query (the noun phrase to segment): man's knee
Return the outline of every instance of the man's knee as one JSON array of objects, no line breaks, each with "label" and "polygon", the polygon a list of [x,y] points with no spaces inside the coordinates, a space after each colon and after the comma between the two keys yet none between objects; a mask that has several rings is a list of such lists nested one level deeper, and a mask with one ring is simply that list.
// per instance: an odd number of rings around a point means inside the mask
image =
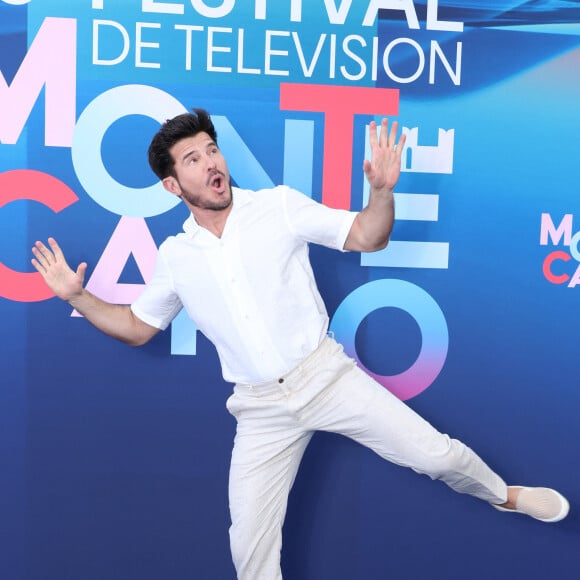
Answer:
[{"label": "man's knee", "polygon": [[439,479],[450,473],[462,472],[469,461],[470,455],[470,450],[464,444],[457,440],[449,438],[448,436],[443,436],[438,446],[432,449],[427,453],[421,466],[416,471],[427,474],[433,479]]}]

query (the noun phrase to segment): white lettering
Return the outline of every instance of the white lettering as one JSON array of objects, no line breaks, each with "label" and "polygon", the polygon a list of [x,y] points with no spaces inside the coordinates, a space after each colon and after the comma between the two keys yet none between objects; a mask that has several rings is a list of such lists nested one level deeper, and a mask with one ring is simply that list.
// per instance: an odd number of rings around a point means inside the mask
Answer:
[{"label": "white lettering", "polygon": [[[129,35],[124,27],[115,21],[105,20],[93,20],[93,40],[92,63],[97,65],[112,66],[120,63],[127,57],[130,45]],[[99,34],[102,26],[107,26],[118,30],[121,34],[123,42],[123,47],[120,54],[116,58],[108,59],[101,59],[99,56]]]},{"label": "white lettering", "polygon": [[[290,20],[293,22],[302,22],[302,0],[291,0],[291,5],[290,9],[291,11]],[[267,0],[255,0],[255,20],[266,20],[266,6]]]},{"label": "white lettering", "polygon": [[358,35],[348,35],[343,41],[343,49],[346,55],[350,57],[355,62],[359,64],[359,72],[355,74],[352,74],[348,72],[345,66],[341,66],[340,69],[343,75],[346,79],[356,81],[361,79],[366,75],[367,69],[364,60],[350,49],[349,45],[351,41],[357,41],[362,47],[366,47],[366,42],[364,38]]},{"label": "white lettering", "polygon": [[142,11],[145,13],[178,14],[184,14],[184,8],[183,4],[179,4],[171,2],[167,3],[160,2],[157,0],[142,0]]},{"label": "white lettering", "polygon": [[192,31],[203,32],[204,28],[202,26],[186,25],[175,25],[175,30],[182,30],[186,31],[186,43],[185,66],[185,70],[190,71],[192,67]]},{"label": "white lettering", "polygon": [[352,0],[342,0],[339,8],[337,10],[334,0],[324,0],[327,13],[329,20],[330,24],[344,24],[349,13],[352,2]]},{"label": "white lettering", "polygon": [[159,62],[143,62],[141,56],[143,48],[147,48],[158,49],[160,45],[156,42],[144,42],[142,39],[142,30],[146,28],[153,29],[160,29],[162,24],[156,23],[148,23],[138,22],[136,25],[135,59],[135,66],[138,68],[151,68],[158,69],[162,67]]},{"label": "white lettering", "polygon": [[[391,79],[404,84],[413,82],[422,74],[425,64],[425,57],[420,45],[412,39],[408,38],[399,38],[390,42],[386,48],[383,57],[383,65],[386,73]],[[407,44],[414,48],[418,56],[418,65],[415,73],[408,77],[401,77],[395,74],[390,68],[389,59],[391,52],[395,47],[403,44]]]},{"label": "white lettering", "polygon": [[289,70],[277,70],[272,68],[271,63],[272,56],[288,56],[288,50],[274,50],[272,47],[272,39],[275,37],[288,37],[291,33],[284,31],[274,31],[268,30],[266,33],[265,60],[265,73],[269,75],[278,76],[289,76]]},{"label": "white lettering", "polygon": [[207,6],[202,0],[191,0],[191,3],[194,9],[202,16],[209,18],[213,18],[217,19],[228,15],[233,9],[235,4],[235,0],[224,0],[220,6],[212,7]]},{"label": "white lettering", "polygon": [[373,37],[372,56],[372,69],[371,67],[372,75],[372,80],[375,81],[377,80],[378,60],[378,56],[379,40],[377,36]]},{"label": "white lettering", "polygon": [[431,40],[430,70],[429,73],[429,84],[435,84],[435,68],[436,56],[438,56],[452,81],[458,87],[461,83],[461,72],[462,50],[462,43],[458,42],[456,46],[456,56],[455,71],[453,71],[438,42]]},{"label": "white lettering", "polygon": [[334,79],[336,75],[336,35],[332,34],[330,37],[330,47],[329,70],[329,78]]},{"label": "white lettering", "polygon": [[464,26],[462,22],[441,21],[438,20],[438,0],[429,0],[427,3],[427,29],[430,30],[462,32]]},{"label": "white lettering", "polygon": [[231,47],[219,46],[214,45],[214,34],[224,33],[231,34],[232,30],[231,28],[215,27],[208,27],[208,41],[207,64],[207,72],[224,72],[228,73],[232,71],[231,67],[221,67],[213,65],[213,53],[231,53]]},{"label": "white lettering", "polygon": [[293,31],[292,35],[298,54],[299,59],[304,76],[308,78],[312,76],[314,68],[315,68],[317,63],[326,38],[326,34],[321,34],[314,53],[309,65],[307,65],[305,57],[298,34]]},{"label": "white lettering", "polygon": [[417,16],[413,2],[413,0],[371,0],[363,21],[363,26],[373,26],[377,17],[379,8],[380,9],[404,10],[406,16],[408,27],[411,29],[418,29],[420,28]]},{"label": "white lettering", "polygon": [[245,74],[260,74],[261,70],[257,68],[245,68],[243,61],[244,51],[244,30],[243,28],[238,31],[238,51],[237,68],[237,72]]}]

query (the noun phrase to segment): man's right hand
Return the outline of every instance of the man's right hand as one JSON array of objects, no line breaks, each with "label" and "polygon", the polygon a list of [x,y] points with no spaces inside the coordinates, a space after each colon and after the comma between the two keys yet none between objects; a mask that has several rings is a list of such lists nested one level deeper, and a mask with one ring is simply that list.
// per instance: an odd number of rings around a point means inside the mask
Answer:
[{"label": "man's right hand", "polygon": [[79,265],[76,272],[71,269],[67,263],[63,253],[56,240],[52,238],[48,238],[49,247],[38,240],[32,250],[33,255],[32,264],[43,277],[49,288],[60,298],[68,302],[81,294],[83,290],[83,285],[87,264],[84,262]]},{"label": "man's right hand", "polygon": [[83,288],[83,284],[87,266],[85,262],[81,263],[74,272],[67,263],[63,253],[56,241],[52,238],[48,238],[48,247],[38,240],[32,249],[33,255],[32,263],[36,269],[43,277],[50,289],[60,298],[66,301],[92,324],[106,334],[134,346],[138,346],[146,343],[159,332],[159,328],[153,327],[136,317],[129,306],[109,303],[99,298]]}]

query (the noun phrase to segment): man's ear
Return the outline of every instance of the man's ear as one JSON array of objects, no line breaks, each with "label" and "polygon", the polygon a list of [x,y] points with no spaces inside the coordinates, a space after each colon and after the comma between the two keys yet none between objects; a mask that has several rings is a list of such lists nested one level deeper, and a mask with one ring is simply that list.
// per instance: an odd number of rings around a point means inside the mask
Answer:
[{"label": "man's ear", "polygon": [[163,187],[169,192],[177,196],[181,196],[181,189],[176,179],[172,176],[168,176],[162,180]]},{"label": "man's ear", "polygon": [[168,175],[170,176],[165,177],[161,182],[166,190],[174,195],[181,196],[181,189],[176,179],[172,175]]}]

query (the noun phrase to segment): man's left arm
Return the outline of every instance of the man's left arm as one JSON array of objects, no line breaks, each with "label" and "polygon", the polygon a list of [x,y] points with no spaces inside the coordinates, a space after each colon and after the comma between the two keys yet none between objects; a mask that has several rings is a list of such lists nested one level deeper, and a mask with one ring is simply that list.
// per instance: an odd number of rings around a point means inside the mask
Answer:
[{"label": "man's left arm", "polygon": [[349,251],[372,252],[385,248],[388,243],[394,222],[394,188],[399,178],[401,166],[401,155],[406,138],[404,134],[396,141],[398,122],[393,122],[389,132],[387,119],[383,119],[381,125],[380,132],[377,137],[377,125],[373,120],[369,127],[369,140],[371,151],[371,160],[364,160],[363,169],[370,186],[369,200],[367,206],[359,213],[355,219],[344,244],[344,249]]}]

